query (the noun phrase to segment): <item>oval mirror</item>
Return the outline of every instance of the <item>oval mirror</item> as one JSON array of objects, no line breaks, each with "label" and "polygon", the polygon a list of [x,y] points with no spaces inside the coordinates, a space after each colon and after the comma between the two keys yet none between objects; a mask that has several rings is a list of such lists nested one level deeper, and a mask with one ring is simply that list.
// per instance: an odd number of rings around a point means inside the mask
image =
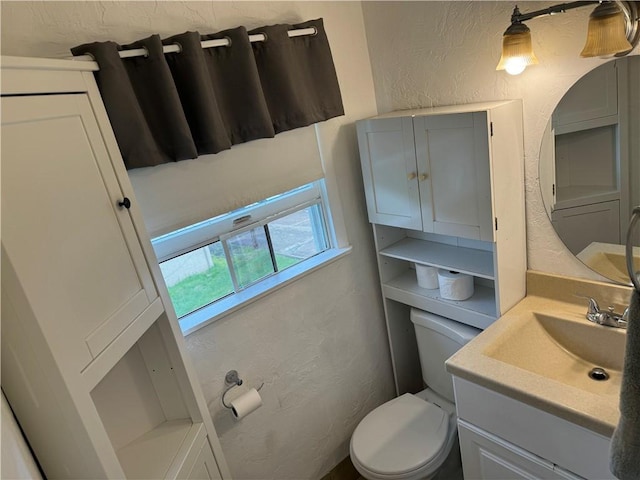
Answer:
[{"label": "oval mirror", "polygon": [[[556,107],[544,133],[540,153],[539,176],[544,206],[557,234],[569,250],[589,268],[616,283],[631,284],[625,258],[625,248],[627,229],[634,206],[640,205],[640,56],[630,56],[610,61],[589,72],[572,86]],[[636,272],[640,263],[640,233],[634,232],[632,240]]]}]

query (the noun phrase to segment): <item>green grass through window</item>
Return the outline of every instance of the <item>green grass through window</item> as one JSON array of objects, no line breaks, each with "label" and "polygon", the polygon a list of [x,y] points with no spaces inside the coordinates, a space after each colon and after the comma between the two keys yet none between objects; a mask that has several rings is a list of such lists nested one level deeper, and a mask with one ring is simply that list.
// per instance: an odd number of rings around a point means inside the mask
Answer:
[{"label": "green grass through window", "polygon": [[[228,295],[233,293],[233,285],[225,259],[212,255],[213,266],[207,271],[190,276],[168,288],[176,313],[179,318],[187,314]],[[255,261],[266,264],[262,265],[241,265],[240,268],[245,267],[245,271],[249,270],[262,272],[272,271],[270,256],[256,256]],[[279,271],[299,262],[302,259],[276,254]]]}]

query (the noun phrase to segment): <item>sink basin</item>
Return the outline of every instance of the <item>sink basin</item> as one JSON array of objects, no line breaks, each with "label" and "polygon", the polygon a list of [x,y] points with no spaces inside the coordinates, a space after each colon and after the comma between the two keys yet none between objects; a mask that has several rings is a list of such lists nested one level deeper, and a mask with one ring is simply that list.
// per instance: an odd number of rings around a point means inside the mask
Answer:
[{"label": "sink basin", "polygon": [[[593,242],[583,250],[577,254],[577,258],[587,265],[591,269],[608,278],[623,284],[630,284],[629,276],[627,270],[625,252],[625,246],[597,242]],[[633,250],[634,262],[636,266],[640,264],[640,248],[634,246]]]},{"label": "sink basin", "polygon": [[[500,361],[536,374],[595,394],[617,396],[619,392],[626,339],[625,331],[591,323],[581,318],[563,318],[544,313],[532,312],[530,316],[516,328],[507,329],[484,349],[483,354]],[[603,368],[610,375],[607,380],[594,380],[588,374],[595,367]]]},{"label": "sink basin", "polygon": [[[467,381],[575,424],[606,437],[611,437],[619,421],[619,398],[627,331],[595,324],[586,320],[587,302],[583,297],[591,297],[612,304],[617,311],[622,311],[629,301],[631,290],[627,287],[530,271],[527,277],[527,295],[490,326],[446,361],[447,370],[459,382]],[[607,380],[597,381],[588,374],[595,367],[603,368],[610,376]]]}]

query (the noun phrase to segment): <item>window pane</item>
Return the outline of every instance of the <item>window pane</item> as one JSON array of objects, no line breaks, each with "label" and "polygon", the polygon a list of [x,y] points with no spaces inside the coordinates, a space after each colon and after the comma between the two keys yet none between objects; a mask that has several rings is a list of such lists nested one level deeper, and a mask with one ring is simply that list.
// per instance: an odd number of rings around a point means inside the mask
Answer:
[{"label": "window pane", "polygon": [[239,287],[243,288],[266,276],[274,273],[274,268],[264,227],[260,226],[230,238],[227,242],[232,262],[236,273],[236,277]]},{"label": "window pane", "polygon": [[170,296],[178,317],[183,316],[234,292],[233,285],[222,246],[219,241],[209,245],[160,263],[161,270],[169,291]]},{"label": "window pane", "polygon": [[268,224],[269,231],[279,271],[315,255],[327,249],[327,243],[320,208],[317,204],[273,221]]}]

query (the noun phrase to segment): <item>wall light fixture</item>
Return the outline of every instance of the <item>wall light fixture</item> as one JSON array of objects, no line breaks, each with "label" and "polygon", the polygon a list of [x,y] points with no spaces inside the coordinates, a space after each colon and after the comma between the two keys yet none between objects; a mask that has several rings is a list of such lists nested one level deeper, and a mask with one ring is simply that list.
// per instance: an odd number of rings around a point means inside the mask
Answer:
[{"label": "wall light fixture", "polygon": [[597,4],[596,8],[590,15],[586,43],[580,55],[586,57],[624,56],[631,52],[640,40],[640,1],[623,1],[578,1],[554,5],[547,8],[524,14],[515,6],[511,19],[511,24],[503,34],[502,55],[496,70],[504,70],[508,73],[514,75],[522,73],[527,66],[537,64],[538,60],[533,51],[530,30],[523,22],[545,15],[552,15],[580,7]]}]

